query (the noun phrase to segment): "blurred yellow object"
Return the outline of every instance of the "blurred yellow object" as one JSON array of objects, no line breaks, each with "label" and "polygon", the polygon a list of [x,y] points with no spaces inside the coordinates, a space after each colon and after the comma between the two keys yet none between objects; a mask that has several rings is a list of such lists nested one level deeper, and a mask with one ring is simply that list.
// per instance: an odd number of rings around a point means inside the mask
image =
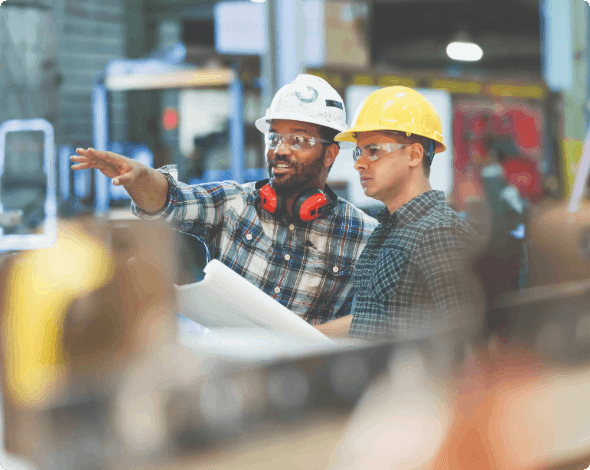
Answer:
[{"label": "blurred yellow object", "polygon": [[477,82],[462,81],[458,80],[438,79],[433,79],[431,85],[432,88],[437,89],[441,89],[446,90],[452,93],[473,94],[477,94],[481,93],[482,89],[482,85]]},{"label": "blurred yellow object", "polygon": [[434,106],[418,92],[410,88],[401,86],[394,86],[381,89],[372,93],[366,98],[358,109],[350,129],[337,135],[335,141],[345,141],[356,142],[356,133],[360,132],[381,131],[395,131],[404,132],[408,135],[414,134],[431,139],[435,142],[435,153],[443,152],[446,148],[443,142],[441,120]]},{"label": "blurred yellow object", "polygon": [[4,337],[3,352],[7,367],[8,391],[15,404],[34,406],[43,402],[58,383],[65,364],[62,348],[63,322],[69,306],[74,299],[98,288],[108,282],[112,275],[114,263],[106,246],[76,224],[61,226],[56,244],[49,248],[24,252],[15,259],[7,274],[7,290],[4,297],[4,315],[3,319]]},{"label": "blurred yellow object", "polygon": [[562,166],[563,180],[564,194],[567,198],[572,191],[582,153],[583,145],[582,140],[564,139],[562,142],[562,149],[563,155]]},{"label": "blurred yellow object", "polygon": [[541,86],[533,85],[523,86],[497,83],[499,84],[490,84],[488,88],[488,93],[493,96],[512,97],[525,98],[544,99],[546,94],[545,89]]}]

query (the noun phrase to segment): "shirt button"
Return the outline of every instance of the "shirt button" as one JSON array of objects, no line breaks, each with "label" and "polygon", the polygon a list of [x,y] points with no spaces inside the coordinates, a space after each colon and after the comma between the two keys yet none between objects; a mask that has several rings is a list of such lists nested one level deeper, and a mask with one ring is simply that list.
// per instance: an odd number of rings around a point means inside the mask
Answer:
[{"label": "shirt button", "polygon": [[336,273],[339,271],[339,268],[336,266],[333,267],[333,272]]},{"label": "shirt button", "polygon": [[274,292],[278,294],[280,292],[280,288],[279,287],[275,287]]},{"label": "shirt button", "polygon": [[290,255],[288,254],[286,254],[284,258],[287,262],[288,261],[290,260]]},{"label": "shirt button", "polygon": [[289,228],[292,232],[294,229],[294,224],[290,224],[289,227]]},{"label": "shirt button", "polygon": [[247,241],[248,240],[251,240],[252,238],[252,234],[248,233],[246,236]]}]

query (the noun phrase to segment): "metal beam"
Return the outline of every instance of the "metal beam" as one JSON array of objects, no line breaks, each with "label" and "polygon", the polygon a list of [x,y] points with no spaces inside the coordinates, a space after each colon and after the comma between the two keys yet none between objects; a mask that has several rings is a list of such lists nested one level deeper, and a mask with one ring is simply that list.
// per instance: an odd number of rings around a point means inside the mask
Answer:
[{"label": "metal beam", "polygon": [[181,88],[205,88],[219,86],[227,86],[232,83],[235,78],[236,74],[232,69],[226,68],[205,69],[199,68],[171,72],[163,74],[135,74],[115,76],[106,76],[105,83],[106,88],[113,91],[136,90],[160,89]]},{"label": "metal beam", "polygon": [[2,3],[2,8],[22,8],[31,9],[46,10],[50,10],[48,11],[55,10],[53,6],[41,3],[35,2],[11,1]]},{"label": "metal beam", "polygon": [[267,44],[267,51],[261,56],[262,106],[263,111],[269,108],[273,97],[278,90],[278,82],[277,69],[278,57],[276,27],[277,27],[276,8],[276,0],[266,0],[265,4],[266,18]]}]

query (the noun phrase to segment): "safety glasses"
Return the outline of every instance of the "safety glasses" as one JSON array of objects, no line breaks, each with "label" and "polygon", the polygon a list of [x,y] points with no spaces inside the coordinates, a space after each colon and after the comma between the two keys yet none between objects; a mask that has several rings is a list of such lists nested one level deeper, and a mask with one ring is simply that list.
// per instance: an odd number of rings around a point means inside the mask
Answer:
[{"label": "safety glasses", "polygon": [[359,160],[362,155],[366,156],[369,160],[373,162],[410,144],[392,143],[374,143],[376,144],[371,144],[364,147],[356,147],[353,152],[353,158],[355,162]]},{"label": "safety glasses", "polygon": [[282,142],[291,150],[297,151],[302,150],[307,150],[321,143],[330,144],[334,143],[320,138],[312,137],[307,137],[295,134],[282,135],[274,132],[266,133],[266,145],[271,149],[277,149]]}]

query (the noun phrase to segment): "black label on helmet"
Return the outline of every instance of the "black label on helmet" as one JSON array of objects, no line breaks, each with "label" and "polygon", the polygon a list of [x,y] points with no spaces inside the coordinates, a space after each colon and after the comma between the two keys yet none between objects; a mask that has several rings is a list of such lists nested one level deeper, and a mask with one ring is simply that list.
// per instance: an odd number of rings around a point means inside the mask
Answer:
[{"label": "black label on helmet", "polygon": [[328,107],[334,107],[343,110],[343,104],[340,102],[333,100],[325,100],[327,108]]}]

